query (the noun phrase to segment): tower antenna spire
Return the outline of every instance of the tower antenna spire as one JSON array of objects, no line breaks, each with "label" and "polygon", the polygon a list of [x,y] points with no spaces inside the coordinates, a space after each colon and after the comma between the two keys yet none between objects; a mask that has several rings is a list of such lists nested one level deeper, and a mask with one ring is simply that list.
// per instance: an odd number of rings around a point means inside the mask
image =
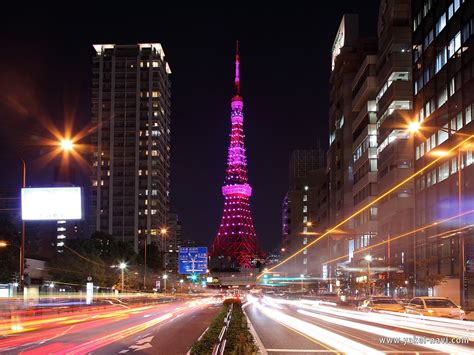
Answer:
[{"label": "tower antenna spire", "polygon": [[239,42],[237,39],[236,44],[236,49],[235,68],[235,85],[236,95],[240,95],[240,87],[239,68]]}]

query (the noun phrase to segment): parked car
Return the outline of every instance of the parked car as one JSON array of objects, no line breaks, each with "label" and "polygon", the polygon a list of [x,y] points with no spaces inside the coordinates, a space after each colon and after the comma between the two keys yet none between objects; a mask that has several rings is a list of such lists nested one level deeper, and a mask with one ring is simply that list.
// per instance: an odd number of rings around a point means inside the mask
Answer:
[{"label": "parked car", "polygon": [[405,308],[406,314],[414,314],[426,316],[443,317],[459,319],[464,319],[466,313],[462,309],[448,298],[442,297],[414,297],[410,302]]},{"label": "parked car", "polygon": [[359,310],[367,312],[387,311],[394,312],[404,312],[405,310],[402,304],[393,298],[384,296],[378,296],[374,297],[371,297],[363,301],[361,305],[358,308]]}]

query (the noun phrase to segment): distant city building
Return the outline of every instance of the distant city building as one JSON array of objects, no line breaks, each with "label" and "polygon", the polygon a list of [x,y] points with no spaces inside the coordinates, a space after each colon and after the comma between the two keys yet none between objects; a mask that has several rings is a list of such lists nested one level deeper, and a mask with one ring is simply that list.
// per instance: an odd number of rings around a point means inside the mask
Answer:
[{"label": "distant city building", "polygon": [[[327,174],[325,164],[324,150],[320,148],[315,150],[297,150],[292,153],[289,164],[290,168],[289,173],[290,187],[283,201],[282,222],[282,228],[283,236],[281,250],[282,257],[289,255],[302,248],[314,239],[314,232],[324,231],[328,226]],[[320,248],[304,249],[302,253],[286,264],[284,268],[287,273],[294,275],[303,273],[319,276],[322,269],[321,262],[324,251]]]},{"label": "distant city building", "polygon": [[[414,135],[415,145],[415,170],[419,170],[466,139],[465,134],[474,134],[473,114],[474,94],[473,36],[474,32],[474,2],[461,0],[445,1],[414,0],[412,4],[413,76],[413,98],[414,119],[421,124],[421,129]],[[426,170],[415,181],[415,227],[432,226],[417,232],[415,238],[416,294],[429,294],[447,296],[468,309],[474,308],[474,237],[471,226],[474,219],[471,213],[474,199],[474,164],[472,142],[448,154],[440,162]],[[429,274],[440,274],[444,276],[444,282],[436,286],[429,284]],[[450,223],[431,224],[454,216]],[[460,218],[455,217],[461,213],[468,213]]]},{"label": "distant city building", "polygon": [[182,231],[182,227],[181,222],[177,213],[170,212],[172,213],[168,213],[167,232],[163,237],[162,235],[164,246],[164,260],[165,270],[169,273],[173,273],[177,274],[178,270],[178,258],[179,248],[181,245]]},{"label": "distant city building", "polygon": [[297,150],[293,151],[290,158],[289,170],[289,174],[290,186],[299,178],[303,178],[307,176],[309,171],[313,171],[322,168],[326,168],[326,152],[319,147],[318,149],[308,150]]},{"label": "distant city building", "polygon": [[92,170],[91,218],[94,231],[102,231],[110,234],[117,240],[130,242],[136,252],[144,242],[149,243],[153,240],[159,238],[160,229],[166,225],[169,207],[170,165],[170,67],[166,61],[162,46],[158,43],[128,45],[100,44],[94,45],[96,54],[93,59],[92,96],[92,121],[96,129],[91,139],[94,150],[91,158]]},{"label": "distant city building", "polygon": [[[84,214],[87,203],[84,203],[86,196],[82,187],[82,208],[83,218],[80,220],[61,220],[50,222],[56,239],[54,242],[57,253],[63,253],[67,242],[84,237],[84,222],[86,219]],[[55,187],[73,187],[76,183],[76,171],[72,166],[64,164],[59,164],[54,167],[53,179]]]}]

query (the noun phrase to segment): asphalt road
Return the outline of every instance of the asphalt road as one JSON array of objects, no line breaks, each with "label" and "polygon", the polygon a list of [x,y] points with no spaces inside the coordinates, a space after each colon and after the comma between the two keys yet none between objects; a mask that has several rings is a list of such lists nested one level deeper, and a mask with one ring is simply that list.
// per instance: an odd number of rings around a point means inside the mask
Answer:
[{"label": "asphalt road", "polygon": [[73,312],[65,314],[50,315],[43,317],[28,317],[0,322],[4,329],[15,329],[16,331],[0,336],[0,353],[5,354],[105,354],[123,354],[127,353],[148,354],[185,354],[193,343],[206,329],[215,315],[219,312],[221,306],[205,299],[189,301],[182,301],[165,304],[128,307],[112,307],[84,312]]},{"label": "asphalt road", "polygon": [[309,354],[313,353],[326,354],[342,353],[355,354],[438,354],[443,353],[474,354],[474,324],[470,322],[436,319],[422,319],[408,318],[402,314],[369,314],[335,307],[321,306],[293,301],[284,301],[268,298],[261,300],[252,300],[245,306],[245,310],[266,352],[271,355],[290,354]]}]

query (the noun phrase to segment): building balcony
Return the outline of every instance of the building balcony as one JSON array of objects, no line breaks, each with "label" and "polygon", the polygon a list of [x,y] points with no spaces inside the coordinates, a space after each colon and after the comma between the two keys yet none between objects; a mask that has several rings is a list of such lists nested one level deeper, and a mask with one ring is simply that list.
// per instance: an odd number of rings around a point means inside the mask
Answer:
[{"label": "building balcony", "polygon": [[353,110],[356,111],[360,110],[366,104],[368,100],[375,99],[378,82],[376,76],[368,76],[353,98],[352,102]]},{"label": "building balcony", "polygon": [[[384,62],[380,60],[378,64],[382,68],[378,68],[378,76],[381,86],[388,78],[392,72],[411,72],[411,65],[412,67],[411,57],[412,53],[408,51],[404,52],[393,52],[388,55],[386,61]],[[408,37],[408,44],[411,40],[411,35],[409,32]]]},{"label": "building balcony", "polygon": [[412,94],[413,90],[411,81],[407,81],[397,80],[392,83],[388,88],[384,94],[377,103],[378,107],[378,116],[382,115],[388,108],[390,104],[394,101],[412,101]]}]

